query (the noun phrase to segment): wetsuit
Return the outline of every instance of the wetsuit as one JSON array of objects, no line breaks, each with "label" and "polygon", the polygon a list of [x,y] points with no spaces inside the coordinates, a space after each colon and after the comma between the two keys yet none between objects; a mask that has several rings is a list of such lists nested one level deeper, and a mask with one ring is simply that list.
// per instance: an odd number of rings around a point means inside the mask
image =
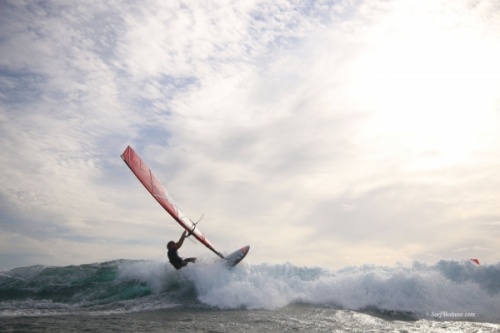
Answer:
[{"label": "wetsuit", "polygon": [[190,262],[195,262],[196,258],[191,258],[183,259],[178,255],[176,247],[168,250],[168,254],[169,262],[178,270],[185,266]]}]

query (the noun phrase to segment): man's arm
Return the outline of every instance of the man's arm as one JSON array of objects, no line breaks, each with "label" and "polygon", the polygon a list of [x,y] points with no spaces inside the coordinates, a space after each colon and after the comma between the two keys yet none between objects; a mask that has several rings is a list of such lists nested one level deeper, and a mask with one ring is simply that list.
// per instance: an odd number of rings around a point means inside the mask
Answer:
[{"label": "man's arm", "polygon": [[182,245],[187,234],[186,235],[186,231],[184,231],[179,240],[176,244],[177,249],[179,249]]}]

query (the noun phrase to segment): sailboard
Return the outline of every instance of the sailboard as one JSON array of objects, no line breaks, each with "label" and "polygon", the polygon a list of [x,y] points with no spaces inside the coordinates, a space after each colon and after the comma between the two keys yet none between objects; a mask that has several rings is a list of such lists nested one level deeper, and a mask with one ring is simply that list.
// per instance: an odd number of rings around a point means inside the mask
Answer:
[{"label": "sailboard", "polygon": [[234,267],[236,265],[246,256],[250,248],[250,246],[246,246],[230,254],[225,257],[226,261],[226,265],[230,267]]},{"label": "sailboard", "polygon": [[121,156],[124,161],[138,179],[156,200],[170,215],[178,224],[188,232],[188,234],[193,236],[201,243],[222,259],[226,259],[226,265],[232,267],[239,263],[245,257],[248,252],[250,247],[246,246],[232,253],[226,258],[221,252],[217,251],[210,241],[209,241],[195,223],[190,220],[180,209],[168,192],[160,183],[153,174],[153,173],[136,152],[129,146],[128,146]]}]

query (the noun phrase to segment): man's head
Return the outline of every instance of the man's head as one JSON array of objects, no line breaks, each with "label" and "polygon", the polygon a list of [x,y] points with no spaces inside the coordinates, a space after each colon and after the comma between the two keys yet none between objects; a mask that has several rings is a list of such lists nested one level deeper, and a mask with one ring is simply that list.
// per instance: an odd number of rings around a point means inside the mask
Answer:
[{"label": "man's head", "polygon": [[169,241],[171,242],[168,242],[167,246],[166,246],[168,250],[176,248],[176,243],[173,241]]}]

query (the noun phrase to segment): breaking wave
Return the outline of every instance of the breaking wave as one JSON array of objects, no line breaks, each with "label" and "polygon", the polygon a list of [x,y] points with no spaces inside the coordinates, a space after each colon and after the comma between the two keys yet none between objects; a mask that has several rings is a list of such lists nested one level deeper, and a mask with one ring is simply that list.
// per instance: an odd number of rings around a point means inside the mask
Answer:
[{"label": "breaking wave", "polygon": [[231,270],[226,269],[219,263],[190,265],[179,271],[162,261],[145,261],[117,260],[108,262],[74,266],[54,267],[35,266],[15,269],[0,273],[0,316],[29,316],[52,315],[87,312],[99,314],[147,311],[181,306],[188,307],[206,307],[222,309],[278,309],[294,303],[301,303],[349,310],[401,315],[432,320],[447,319],[500,322],[500,264],[478,266],[471,262],[443,261],[430,265],[417,262],[410,266],[385,267],[368,265],[346,268],[336,271],[315,267],[299,267],[288,263],[275,265],[243,263]]}]

